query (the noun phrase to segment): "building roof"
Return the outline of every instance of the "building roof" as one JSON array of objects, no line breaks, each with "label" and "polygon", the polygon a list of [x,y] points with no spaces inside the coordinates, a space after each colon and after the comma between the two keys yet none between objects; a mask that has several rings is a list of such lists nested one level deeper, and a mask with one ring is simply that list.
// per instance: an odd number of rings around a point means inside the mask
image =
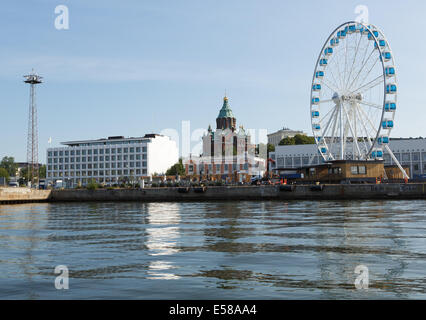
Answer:
[{"label": "building roof", "polygon": [[61,142],[62,145],[75,146],[91,144],[95,145],[100,144],[113,144],[125,141],[140,142],[150,141],[152,139],[163,135],[153,133],[151,134],[145,134],[145,136],[141,137],[130,137],[126,138],[123,136],[111,136],[107,138],[103,138],[94,140],[83,140],[73,141]]},{"label": "building roof", "polygon": [[217,118],[235,118],[230,107],[228,103],[228,98],[225,96],[223,100],[223,105],[221,109]]}]

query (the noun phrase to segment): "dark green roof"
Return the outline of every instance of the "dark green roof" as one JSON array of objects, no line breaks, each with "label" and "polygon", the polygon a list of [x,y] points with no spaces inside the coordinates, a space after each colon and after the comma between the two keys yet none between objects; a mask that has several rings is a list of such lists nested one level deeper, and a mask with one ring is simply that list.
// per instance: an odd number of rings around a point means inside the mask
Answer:
[{"label": "dark green roof", "polygon": [[223,105],[219,113],[218,118],[235,118],[232,112],[232,111],[229,106],[228,102],[228,98],[226,97],[224,97],[224,100]]}]

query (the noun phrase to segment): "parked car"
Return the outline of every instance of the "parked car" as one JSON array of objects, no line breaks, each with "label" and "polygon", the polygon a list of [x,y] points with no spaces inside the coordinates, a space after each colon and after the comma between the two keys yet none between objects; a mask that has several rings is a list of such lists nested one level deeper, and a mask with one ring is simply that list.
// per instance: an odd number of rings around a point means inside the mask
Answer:
[{"label": "parked car", "polygon": [[10,181],[9,183],[9,187],[19,187],[19,183],[15,181]]}]

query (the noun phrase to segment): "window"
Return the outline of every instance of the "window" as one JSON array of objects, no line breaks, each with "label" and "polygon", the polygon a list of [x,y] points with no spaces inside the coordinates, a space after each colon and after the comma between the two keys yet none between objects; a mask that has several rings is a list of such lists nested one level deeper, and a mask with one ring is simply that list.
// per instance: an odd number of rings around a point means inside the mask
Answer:
[{"label": "window", "polygon": [[354,175],[358,174],[358,167],[356,166],[351,166],[351,174],[355,174]]},{"label": "window", "polygon": [[140,153],[141,152],[141,148],[139,147],[137,147],[136,150],[137,153]]},{"label": "window", "polygon": [[128,148],[124,148],[123,151],[123,153],[128,153]]},{"label": "window", "polygon": [[403,153],[402,156],[402,161],[405,162],[409,162],[410,160],[410,154],[408,153]]},{"label": "window", "polygon": [[48,157],[51,157],[52,156],[52,152],[50,150],[48,153]]},{"label": "window", "polygon": [[105,149],[105,154],[110,154],[110,149]]},{"label": "window", "polygon": [[99,154],[102,154],[100,155],[104,154],[104,150],[103,149],[99,149]]},{"label": "window", "polygon": [[142,150],[142,152],[147,152],[147,147],[143,147]]},{"label": "window", "polygon": [[82,150],[82,155],[86,155],[86,150]]},{"label": "window", "polygon": [[366,174],[366,166],[359,166],[358,169],[358,173],[361,174]]},{"label": "window", "polygon": [[147,166],[147,162],[143,161],[142,164],[143,167],[146,167]]},{"label": "window", "polygon": [[130,149],[130,153],[134,153],[134,147],[131,147]]},{"label": "window", "polygon": [[59,156],[63,156],[63,151],[60,151],[59,154]]},{"label": "window", "polygon": [[55,157],[58,156],[58,152],[56,151],[54,151],[54,155]]},{"label": "window", "polygon": [[95,155],[98,154],[98,150],[96,149],[94,149],[93,151],[93,155],[94,153]]}]

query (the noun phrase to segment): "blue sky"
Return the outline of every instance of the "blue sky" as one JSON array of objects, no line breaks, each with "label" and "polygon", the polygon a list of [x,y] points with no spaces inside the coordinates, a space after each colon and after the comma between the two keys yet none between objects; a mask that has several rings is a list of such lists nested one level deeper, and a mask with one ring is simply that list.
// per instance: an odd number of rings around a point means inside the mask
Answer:
[{"label": "blue sky", "polygon": [[[426,64],[422,54],[426,49],[424,38],[426,5],[425,1],[267,1],[240,0],[166,1],[28,0],[24,1],[3,1],[0,13],[0,107],[0,157],[11,155],[18,161],[25,161],[29,89],[22,81],[22,76],[34,69],[44,77],[45,83],[38,87],[37,96],[39,123],[39,158],[44,162],[49,136],[53,139],[52,146],[57,146],[62,141],[99,138],[114,135],[137,136],[170,128],[180,131],[182,119],[191,121],[191,130],[214,125],[226,89],[238,125],[243,124],[245,128],[276,130],[284,126],[310,133],[309,98],[313,69],[319,52],[324,42],[337,25],[356,18],[355,7],[361,4],[368,5],[370,22],[378,26],[386,35],[393,49],[397,64],[399,89],[398,106],[392,137],[426,136],[424,125],[424,95]],[[54,26],[56,5],[66,4],[69,9],[69,30],[57,30]]]}]

